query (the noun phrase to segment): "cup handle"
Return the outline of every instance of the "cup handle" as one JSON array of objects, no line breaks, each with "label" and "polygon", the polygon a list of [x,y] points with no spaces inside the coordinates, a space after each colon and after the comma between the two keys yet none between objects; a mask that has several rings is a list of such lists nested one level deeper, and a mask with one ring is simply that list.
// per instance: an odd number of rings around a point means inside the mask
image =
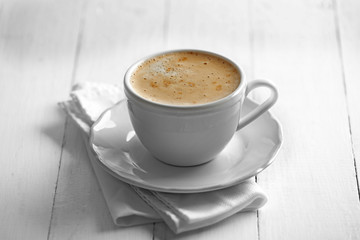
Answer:
[{"label": "cup handle", "polygon": [[256,88],[261,87],[266,87],[270,89],[271,91],[269,98],[264,102],[245,116],[241,118],[236,130],[237,131],[244,127],[251,122],[257,118],[266,111],[274,105],[278,98],[278,92],[275,86],[271,83],[267,81],[263,80],[255,80],[248,83],[245,93],[245,97],[253,90]]}]

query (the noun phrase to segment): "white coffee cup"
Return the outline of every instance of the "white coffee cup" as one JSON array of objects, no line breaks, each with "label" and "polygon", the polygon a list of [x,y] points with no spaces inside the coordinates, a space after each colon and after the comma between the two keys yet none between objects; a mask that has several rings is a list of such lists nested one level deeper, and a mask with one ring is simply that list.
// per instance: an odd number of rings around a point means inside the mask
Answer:
[{"label": "white coffee cup", "polygon": [[[248,83],[242,70],[233,62],[227,58],[214,53],[198,50],[190,50],[176,50],[158,53],[147,57],[140,60],[131,66],[126,73],[124,79],[125,95],[126,93],[130,118],[134,129],[140,141],[148,150],[153,156],[165,163],[177,166],[192,166],[205,163],[215,158],[227,144],[236,132],[258,117],[272,106],[276,101],[278,97],[278,93],[276,87],[268,81],[262,80],[255,80]],[[203,104],[193,105],[174,105],[164,104],[152,101],[140,96],[132,86],[130,82],[131,77],[135,70],[145,61],[160,55],[183,51],[189,51],[208,54],[218,57],[233,65],[239,72],[241,77],[241,81],[238,87],[229,95],[219,100]],[[251,112],[245,116],[240,116],[242,105],[245,97],[254,89],[260,87],[265,87],[269,89],[271,93],[268,99]]]}]

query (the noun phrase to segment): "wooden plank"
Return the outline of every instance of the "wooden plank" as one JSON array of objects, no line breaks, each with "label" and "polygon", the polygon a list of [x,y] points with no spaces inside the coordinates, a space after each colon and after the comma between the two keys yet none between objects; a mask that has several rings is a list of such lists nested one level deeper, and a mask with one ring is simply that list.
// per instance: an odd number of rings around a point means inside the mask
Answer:
[{"label": "wooden plank", "polygon": [[266,77],[272,80],[278,85],[280,92],[280,99],[272,111],[278,116],[284,127],[284,146],[273,166],[259,175],[258,180],[268,193],[270,201],[263,211],[259,212],[259,239],[360,239],[358,228],[360,224],[360,210],[349,131],[348,117],[342,79],[341,60],[339,56],[333,5],[333,1],[290,1],[280,0],[275,2],[261,1],[253,1],[254,51],[255,75],[262,78]]},{"label": "wooden plank", "polygon": [[[143,56],[159,50],[163,44],[164,5],[164,1],[134,1],[128,0],[124,1],[112,0],[106,1],[94,0],[87,2],[81,27],[74,76],[74,83],[86,81],[115,83],[122,84],[123,76],[126,70],[134,61]],[[63,154],[50,237],[54,239],[102,239],[106,238],[127,239],[153,239],[153,224],[144,225],[127,228],[120,228],[115,226],[112,220],[87,156],[82,140],[76,127],[70,124],[66,128],[65,152]]]},{"label": "wooden plank", "polygon": [[90,162],[87,155],[86,149],[83,143],[82,133],[72,121],[66,126],[65,150],[63,154],[58,186],[56,194],[56,199],[51,227],[50,239],[152,239],[153,224],[136,227],[122,228],[117,227],[113,222]]},{"label": "wooden plank", "polygon": [[122,84],[124,74],[129,66],[141,58],[156,52],[163,50],[164,43],[165,1],[145,1],[147,0],[133,1],[129,0],[121,1],[113,0],[109,1],[93,0],[89,5],[87,10],[79,53],[75,80],[78,82],[90,81]]},{"label": "wooden plank", "polygon": [[2,126],[0,132],[2,137],[0,141],[1,147],[0,190],[1,194],[0,201],[0,235],[2,239],[47,239],[59,164],[64,130],[64,118],[60,115],[55,103],[66,97],[69,90],[74,57],[79,18],[79,1],[1,1],[0,6],[0,112]]},{"label": "wooden plank", "polygon": [[[196,49],[201,49],[216,52],[228,57],[236,62],[244,68],[250,78],[252,77],[251,64],[251,57],[250,26],[247,2],[243,2],[231,0],[211,2],[200,0],[187,0],[185,1],[173,1],[169,2],[168,22],[166,26],[167,31],[166,46],[169,49],[187,48]],[[175,235],[163,224],[156,224],[155,235],[156,239],[241,239],[257,239],[257,217],[256,212],[243,214],[237,214],[223,222],[210,227],[186,233]]]},{"label": "wooden plank", "polygon": [[[360,98],[359,94],[360,86],[360,72],[359,74],[360,64],[360,19],[359,13],[360,7],[360,2],[358,1],[346,0],[348,1],[337,1],[337,9],[336,16],[339,46],[339,53],[343,63],[343,76],[348,106],[349,121],[351,133],[351,138],[353,146],[353,151],[355,164],[357,171],[353,174],[358,174],[360,169],[360,115],[359,106]],[[359,176],[357,175],[358,187],[358,193],[360,183]]]}]

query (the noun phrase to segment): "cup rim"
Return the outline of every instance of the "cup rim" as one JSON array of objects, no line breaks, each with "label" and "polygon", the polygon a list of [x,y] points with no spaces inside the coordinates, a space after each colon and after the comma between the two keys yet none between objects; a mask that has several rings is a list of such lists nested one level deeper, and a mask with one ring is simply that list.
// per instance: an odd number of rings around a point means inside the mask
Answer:
[{"label": "cup rim", "polygon": [[[196,49],[176,49],[174,50],[170,50],[158,52],[147,56],[140,59],[131,65],[127,70],[124,76],[124,89],[127,96],[129,99],[129,95],[134,99],[141,103],[153,106],[162,108],[180,110],[182,109],[187,110],[191,110],[193,109],[198,110],[212,108],[223,104],[229,101],[242,92],[245,87],[246,83],[245,75],[241,68],[232,60],[226,57],[216,53],[204,50]],[[148,59],[167,54],[172,53],[176,53],[179,52],[195,52],[212,55],[219,58],[223,59],[231,64],[239,71],[240,75],[240,83],[236,89],[230,94],[222,98],[215,101],[210,102],[201,104],[188,105],[184,105],[168,104],[156,102],[149,100],[143,97],[134,90],[130,82],[131,74],[136,70],[138,66],[145,62]]]}]

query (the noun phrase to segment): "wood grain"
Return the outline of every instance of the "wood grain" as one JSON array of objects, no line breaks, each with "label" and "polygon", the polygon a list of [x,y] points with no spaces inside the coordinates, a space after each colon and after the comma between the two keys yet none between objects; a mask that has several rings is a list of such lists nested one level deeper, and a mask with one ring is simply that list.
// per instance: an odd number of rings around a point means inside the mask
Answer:
[{"label": "wood grain", "polygon": [[278,103],[273,110],[283,124],[284,130],[284,146],[274,165],[258,176],[258,181],[269,194],[270,201],[266,208],[259,213],[260,239],[356,239],[360,237],[356,228],[360,223],[360,210],[349,131],[348,116],[342,78],[341,62],[339,55],[336,33],[333,1],[303,1],[299,2],[277,1],[270,4],[266,1],[255,1],[253,7],[254,15],[254,59],[255,67],[254,74],[258,77],[267,77],[273,80],[279,87],[281,95]]},{"label": "wood grain", "polygon": [[53,205],[53,200],[60,158],[64,127],[64,121],[56,107],[56,102],[67,96],[70,85],[79,19],[79,7],[76,1],[35,1],[31,2],[11,1],[2,1],[0,7],[0,86],[1,146],[0,190],[1,194],[0,201],[0,233],[1,239],[46,239]]}]

